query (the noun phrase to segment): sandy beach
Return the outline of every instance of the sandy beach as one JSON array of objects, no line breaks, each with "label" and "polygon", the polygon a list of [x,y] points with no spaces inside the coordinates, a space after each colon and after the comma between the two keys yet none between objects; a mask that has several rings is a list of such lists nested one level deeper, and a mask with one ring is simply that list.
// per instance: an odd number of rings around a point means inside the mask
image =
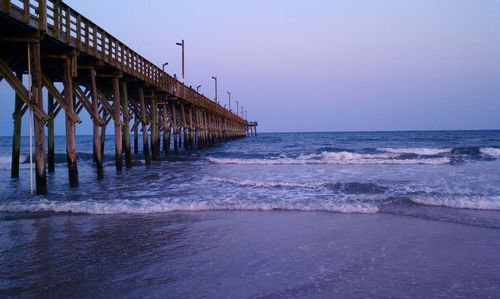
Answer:
[{"label": "sandy beach", "polygon": [[0,222],[1,257],[0,270],[0,297],[66,297],[77,294],[82,297],[166,297],[188,298],[205,297],[230,298],[258,297],[271,298],[278,297],[329,298],[333,296],[346,297],[407,297],[422,298],[439,297],[494,298],[500,294],[498,279],[500,275],[500,232],[496,229],[486,228],[393,215],[381,214],[368,215],[319,212],[238,212],[213,211],[209,212],[179,212],[143,215],[114,215],[94,216],[84,215],[2,214]]}]

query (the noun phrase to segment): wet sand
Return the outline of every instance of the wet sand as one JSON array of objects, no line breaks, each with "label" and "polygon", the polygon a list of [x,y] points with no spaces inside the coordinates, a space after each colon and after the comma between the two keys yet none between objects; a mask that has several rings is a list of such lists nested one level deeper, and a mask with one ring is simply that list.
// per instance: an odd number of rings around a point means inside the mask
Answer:
[{"label": "wet sand", "polygon": [[437,297],[498,298],[500,294],[500,230],[496,229],[385,214],[362,215],[321,212],[240,212],[213,211],[209,212],[181,212],[141,215],[98,215],[0,214],[0,297],[123,297],[180,298],[207,297],[211,298],[282,297],[324,298],[341,297],[405,297],[422,298]]}]

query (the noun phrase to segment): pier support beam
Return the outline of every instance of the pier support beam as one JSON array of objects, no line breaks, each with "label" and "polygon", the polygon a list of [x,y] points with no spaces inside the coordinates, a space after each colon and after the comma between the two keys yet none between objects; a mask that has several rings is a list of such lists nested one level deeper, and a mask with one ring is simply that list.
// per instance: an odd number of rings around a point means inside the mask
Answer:
[{"label": "pier support beam", "polygon": [[153,117],[151,124],[151,143],[152,161],[156,161],[158,157],[158,146],[157,142],[158,136],[157,137],[158,131],[158,117],[157,108],[158,110],[156,99],[155,101],[154,96],[151,100],[151,109],[152,119]]},{"label": "pier support beam", "polygon": [[173,129],[174,147],[174,152],[177,153],[178,151],[178,141],[177,120],[175,103],[171,103],[171,109],[172,125]]},{"label": "pier support beam", "polygon": [[[75,124],[66,110],[65,111],[66,142],[67,163],[69,178],[69,183],[70,187],[78,187],[78,177],[77,160],[76,145],[75,128]],[[71,59],[65,59],[64,62],[63,78],[64,90],[64,99],[69,111],[73,112],[74,110],[73,103],[74,105],[73,95],[72,76],[71,67],[72,63]]]},{"label": "pier support beam", "polygon": [[[102,118],[104,121],[104,123],[102,127],[101,128],[101,148],[101,152],[104,153],[105,147],[106,132],[107,126],[108,113],[103,108],[102,113]],[[101,100],[105,101],[108,99],[103,99]]]},{"label": "pier support beam", "polygon": [[[97,124],[97,120],[94,120],[93,127],[93,138],[95,159],[98,179],[102,179],[104,177],[103,170],[103,147],[101,141],[101,137],[99,133],[99,127]],[[95,115],[99,115],[98,108],[98,95],[96,81],[96,71],[92,68],[90,72],[91,76],[91,87],[92,105],[92,109]],[[104,108],[103,113],[104,117],[103,118],[104,122],[103,127],[105,132],[106,118]]]},{"label": "pier support beam", "polygon": [[163,150],[166,155],[169,153],[170,143],[170,128],[168,120],[168,115],[167,111],[168,107],[166,103],[162,108],[163,122]]},{"label": "pier support beam", "polygon": [[122,150],[122,131],[121,127],[122,125],[120,119],[120,99],[119,82],[118,78],[113,78],[113,105],[114,111],[115,134],[115,149],[116,171],[121,172],[123,167]]},{"label": "pier support beam", "polygon": [[132,168],[132,158],[130,140],[130,132],[129,128],[130,118],[129,112],[127,83],[122,81],[122,98],[123,120],[123,137],[124,141],[125,153],[126,168]]},{"label": "pier support beam", "polygon": [[151,164],[151,160],[149,151],[148,136],[147,122],[146,113],[147,107],[146,109],[143,91],[143,87],[139,87],[138,93],[139,93],[140,108],[141,116],[143,144],[143,152],[145,160],[146,165],[150,165]]},{"label": "pier support beam", "polygon": [[[46,166],[45,147],[45,121],[35,113],[33,113],[34,123],[35,147],[36,173],[36,195],[43,195],[47,194]],[[42,80],[41,59],[40,52],[40,43],[31,43],[29,45],[30,49],[32,81],[31,93],[32,95],[32,101],[35,107],[39,110],[43,112],[43,98],[42,89],[43,85]]]},{"label": "pier support beam", "polygon": [[47,126],[48,134],[48,172],[50,173],[54,173],[55,171],[55,153],[54,134],[54,130],[55,110],[56,106],[55,104],[53,95],[49,92],[48,95],[48,114],[50,118],[49,118]]},{"label": "pier support beam", "polygon": [[189,147],[192,149],[194,146],[194,130],[193,117],[192,112],[193,108],[191,106],[189,109]]},{"label": "pier support beam", "polygon": [[[21,127],[23,112],[22,113],[23,103],[19,95],[16,92],[15,99],[15,110],[13,115],[14,117],[13,142],[12,145],[11,173],[11,178],[19,178],[19,162],[20,156],[21,134]],[[22,82],[22,72],[17,72],[16,75],[18,79]]]},{"label": "pier support beam", "polygon": [[133,127],[134,137],[134,155],[137,155],[138,153],[138,132],[139,120],[137,114],[134,113],[134,123]]},{"label": "pier support beam", "polygon": [[186,150],[189,150],[188,133],[188,126],[186,120],[185,106],[182,102],[181,107],[181,114],[183,126],[183,145]]}]

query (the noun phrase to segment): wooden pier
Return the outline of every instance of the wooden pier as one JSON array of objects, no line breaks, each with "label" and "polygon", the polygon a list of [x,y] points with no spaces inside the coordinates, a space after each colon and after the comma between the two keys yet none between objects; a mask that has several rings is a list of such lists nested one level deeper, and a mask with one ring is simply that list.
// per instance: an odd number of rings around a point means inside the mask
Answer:
[{"label": "wooden pier", "polygon": [[[166,73],[95,24],[59,0],[0,0],[0,80],[6,80],[16,93],[15,102],[11,176],[16,179],[19,175],[21,120],[27,111],[32,111],[34,128],[34,152],[36,171],[36,194],[47,194],[46,173],[54,171],[54,120],[60,112],[64,112],[65,121],[69,186],[78,187],[77,149],[75,135],[75,126],[82,121],[78,114],[83,110],[87,111],[93,123],[94,158],[98,178],[103,178],[103,152],[106,129],[110,122],[114,125],[116,170],[121,172],[124,159],[126,168],[132,167],[132,137],[134,154],[139,154],[139,128],[142,132],[142,151],[147,165],[158,159],[160,155],[169,153],[172,138],[173,151],[177,152],[182,147],[187,150],[209,146],[223,140],[244,137],[254,128],[255,135],[257,123],[249,122],[193,90]],[[58,81],[64,85],[62,92],[54,85]],[[23,83],[23,78],[28,75],[28,89]],[[48,95],[44,102],[44,90]],[[47,126],[48,138],[44,135]]]}]

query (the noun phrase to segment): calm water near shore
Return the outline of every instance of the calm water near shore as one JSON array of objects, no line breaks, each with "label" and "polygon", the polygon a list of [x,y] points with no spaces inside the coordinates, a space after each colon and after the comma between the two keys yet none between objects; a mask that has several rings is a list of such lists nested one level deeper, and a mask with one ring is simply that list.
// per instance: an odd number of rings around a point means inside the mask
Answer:
[{"label": "calm water near shore", "polygon": [[442,131],[434,132],[299,133],[265,134],[220,144],[212,148],[163,157],[148,168],[138,155],[132,168],[120,174],[115,173],[112,135],[106,142],[105,180],[97,181],[91,157],[92,137],[78,136],[80,188],[68,189],[64,137],[56,137],[56,173],[48,176],[49,196],[35,197],[28,195],[27,139],[23,139],[21,180],[10,180],[10,138],[0,136],[0,296],[62,296],[73,293],[84,296],[211,297],[329,297],[333,294],[344,297],[402,297],[498,297],[500,273],[500,137],[500,131]]}]

